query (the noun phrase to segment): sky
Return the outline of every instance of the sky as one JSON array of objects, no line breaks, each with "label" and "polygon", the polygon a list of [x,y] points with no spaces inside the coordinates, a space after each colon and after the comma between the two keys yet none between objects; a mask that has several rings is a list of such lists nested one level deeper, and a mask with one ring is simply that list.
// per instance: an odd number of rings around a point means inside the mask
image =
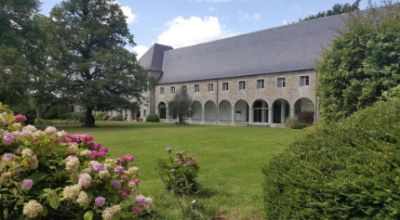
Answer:
[{"label": "sky", "polygon": [[[154,43],[158,43],[171,46],[175,48],[183,47],[211,41],[233,36],[280,26],[287,25],[309,15],[328,10],[336,3],[342,4],[347,3],[351,4],[356,0],[245,0],[117,0],[127,18],[128,27],[133,35],[136,46],[128,49],[138,54],[139,59]],[[41,0],[42,4],[41,14],[49,16],[51,9],[63,0]],[[360,9],[367,9],[367,0],[363,0],[360,5]]]}]

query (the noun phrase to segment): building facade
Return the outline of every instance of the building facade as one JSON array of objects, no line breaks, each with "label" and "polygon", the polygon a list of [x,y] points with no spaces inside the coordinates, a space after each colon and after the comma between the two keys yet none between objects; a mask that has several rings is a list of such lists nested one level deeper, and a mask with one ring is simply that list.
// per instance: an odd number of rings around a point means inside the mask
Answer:
[{"label": "building facade", "polygon": [[338,15],[260,31],[187,47],[175,49],[169,46],[158,44],[154,44],[138,61],[159,82],[155,89],[145,94],[148,99],[148,103],[140,107],[140,115],[144,117],[149,113],[157,113],[163,122],[173,122],[177,121],[169,114],[169,103],[177,91],[183,87],[193,99],[192,108],[196,110],[193,116],[187,119],[189,123],[206,124],[280,126],[290,117],[295,117],[302,111],[315,111],[315,120],[319,119],[316,86],[318,74],[315,68],[316,61],[322,58],[320,56],[323,49],[329,49],[337,32],[345,27],[344,19],[348,15]]}]

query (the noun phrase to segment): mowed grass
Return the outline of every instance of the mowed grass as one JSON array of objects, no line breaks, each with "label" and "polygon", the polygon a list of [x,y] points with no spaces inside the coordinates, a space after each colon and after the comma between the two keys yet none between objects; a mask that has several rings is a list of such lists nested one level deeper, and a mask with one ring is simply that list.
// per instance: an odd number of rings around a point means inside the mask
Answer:
[{"label": "mowed grass", "polygon": [[[200,209],[206,218],[213,216],[223,216],[227,219],[263,219],[263,198],[262,185],[263,179],[261,168],[272,157],[281,152],[295,139],[304,136],[307,131],[277,128],[239,127],[194,125],[188,126],[175,126],[163,123],[130,123],[102,124],[98,123],[98,128],[86,128],[70,126],[66,127],[58,127],[72,133],[88,133],[93,135],[96,141],[108,147],[112,156],[117,157],[127,154],[132,154],[136,159],[134,164],[140,168],[141,174],[140,193],[153,198],[161,219],[187,219],[190,214],[184,213],[185,206],[184,201],[198,200],[194,208]],[[202,190],[200,194],[184,200],[172,197],[165,192],[163,184],[160,180],[156,171],[156,158],[168,156],[165,149],[170,146],[174,151],[186,151],[189,156],[196,157],[200,167],[200,171],[198,180],[202,186]]]}]

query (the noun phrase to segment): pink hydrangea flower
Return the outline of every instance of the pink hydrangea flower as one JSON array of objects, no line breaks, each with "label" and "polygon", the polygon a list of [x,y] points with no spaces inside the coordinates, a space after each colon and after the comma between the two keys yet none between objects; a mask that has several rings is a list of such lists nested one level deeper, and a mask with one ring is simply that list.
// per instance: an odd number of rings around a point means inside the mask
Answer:
[{"label": "pink hydrangea flower", "polygon": [[175,170],[176,169],[171,169],[171,172],[174,172]]},{"label": "pink hydrangea flower", "polygon": [[3,138],[7,145],[8,145],[12,144],[13,140],[13,138],[11,134],[7,132],[5,132]]},{"label": "pink hydrangea flower", "polygon": [[117,158],[116,157],[115,161],[117,165],[120,165],[121,163],[121,159]]},{"label": "pink hydrangea flower", "polygon": [[18,114],[20,115],[13,116],[13,117],[16,121],[22,123],[20,122],[25,122],[27,119],[24,115]]},{"label": "pink hydrangea flower", "polygon": [[119,174],[123,174],[124,172],[124,168],[122,166],[119,166],[115,167],[115,172]]},{"label": "pink hydrangea flower", "polygon": [[132,206],[132,211],[133,211],[137,212],[139,217],[142,216],[142,212],[139,207],[135,206],[133,208]]},{"label": "pink hydrangea flower", "polygon": [[129,180],[128,176],[124,175],[119,176],[122,178],[120,179],[125,179],[129,181]]},{"label": "pink hydrangea flower", "polygon": [[109,150],[107,147],[101,147],[99,151],[100,152],[106,153],[110,151]]},{"label": "pink hydrangea flower", "polygon": [[128,200],[129,196],[126,192],[125,193],[124,191],[121,195],[122,198],[127,198]]},{"label": "pink hydrangea flower", "polygon": [[92,179],[90,175],[91,174],[85,173],[83,173],[79,175],[79,182],[78,182],[81,186],[85,188],[89,187],[92,181]]},{"label": "pink hydrangea flower", "polygon": [[172,148],[168,147],[170,148],[166,148],[166,151],[171,152]]},{"label": "pink hydrangea flower", "polygon": [[95,201],[95,206],[99,207],[103,207],[105,203],[106,199],[103,197],[100,196],[96,198]]},{"label": "pink hydrangea flower", "polygon": [[104,171],[105,170],[103,165],[99,163],[93,166],[93,170],[96,172]]},{"label": "pink hydrangea flower", "polygon": [[140,182],[140,180],[136,179],[135,180],[131,180],[136,184],[134,185],[138,185]]},{"label": "pink hydrangea flower", "polygon": [[146,200],[144,196],[142,195],[139,195],[135,196],[135,198],[136,202],[140,204],[140,205],[144,205]]},{"label": "pink hydrangea flower", "polygon": [[133,192],[129,189],[125,187],[123,189],[124,193],[125,192],[129,195]]},{"label": "pink hydrangea flower", "polygon": [[31,189],[33,184],[33,181],[30,179],[26,179],[24,180],[23,181],[21,187],[22,189],[27,190]]},{"label": "pink hydrangea flower", "polygon": [[132,155],[128,154],[126,155],[121,157],[122,161],[134,161],[135,159]]},{"label": "pink hydrangea flower", "polygon": [[16,137],[20,137],[23,136],[22,132],[18,131],[14,131],[12,134],[12,136],[15,140]]},{"label": "pink hydrangea flower", "polygon": [[2,155],[2,160],[5,162],[14,162],[15,160],[15,154],[10,153],[6,153]]}]

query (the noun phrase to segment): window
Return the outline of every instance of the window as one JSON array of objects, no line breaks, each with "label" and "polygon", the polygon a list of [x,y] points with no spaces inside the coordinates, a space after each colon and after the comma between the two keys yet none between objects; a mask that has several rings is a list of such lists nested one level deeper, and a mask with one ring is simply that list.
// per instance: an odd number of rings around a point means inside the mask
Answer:
[{"label": "window", "polygon": [[264,87],[264,81],[262,78],[261,80],[257,80],[257,89],[263,89]]},{"label": "window", "polygon": [[285,88],[286,86],[285,78],[278,78],[277,83],[277,87],[280,88]]},{"label": "window", "polygon": [[309,86],[309,76],[300,76],[300,87],[307,86]]},{"label": "window", "polygon": [[146,117],[146,110],[143,110],[143,117]]},{"label": "window", "polygon": [[160,94],[164,94],[164,87],[160,87]]},{"label": "window", "polygon": [[175,86],[172,86],[171,89],[171,94],[175,94]]},{"label": "window", "polygon": [[246,86],[245,81],[239,81],[239,90],[245,90]]},{"label": "window", "polygon": [[224,82],[222,85],[222,91],[228,91],[228,82]]},{"label": "window", "polygon": [[208,92],[213,92],[213,84],[211,83],[212,84],[208,84]]},{"label": "window", "polygon": [[199,93],[200,92],[199,85],[197,84],[195,85],[194,86],[194,91],[195,93]]},{"label": "window", "polygon": [[187,91],[187,86],[185,85],[183,85],[182,88],[184,91]]}]

